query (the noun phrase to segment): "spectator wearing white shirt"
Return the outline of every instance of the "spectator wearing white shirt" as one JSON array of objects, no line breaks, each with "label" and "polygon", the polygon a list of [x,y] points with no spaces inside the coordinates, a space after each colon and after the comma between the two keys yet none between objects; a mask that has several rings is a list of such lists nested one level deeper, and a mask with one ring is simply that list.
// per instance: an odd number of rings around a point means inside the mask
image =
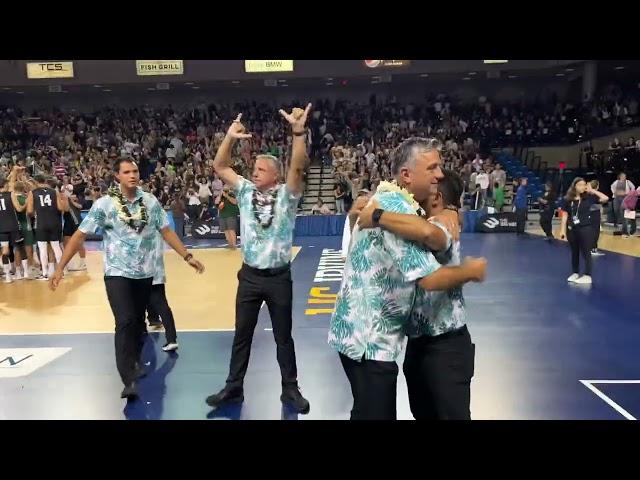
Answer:
[{"label": "spectator wearing white shirt", "polygon": [[323,202],[320,198],[316,201],[318,202],[312,206],[311,210],[311,214],[314,215],[331,215],[331,211]]},{"label": "spectator wearing white shirt", "polygon": [[193,220],[197,219],[200,209],[201,202],[196,193],[194,189],[189,189],[187,195],[188,203],[187,208],[187,212],[190,219]]},{"label": "spectator wearing white shirt", "polygon": [[478,172],[480,171],[482,167],[484,162],[483,161],[480,157],[480,153],[476,153],[476,155],[473,161],[472,160],[472,165],[476,172]]},{"label": "spectator wearing white shirt", "polygon": [[621,172],[618,176],[618,180],[614,181],[611,186],[611,191],[613,195],[614,225],[616,228],[618,224],[622,225],[624,220],[622,219],[623,213],[621,206],[624,199],[635,187],[633,183],[628,180],[625,173]]},{"label": "spectator wearing white shirt", "polygon": [[504,187],[506,183],[506,172],[501,169],[501,164],[497,163],[494,170],[490,173],[490,184],[492,185],[498,183],[500,187]]},{"label": "spectator wearing white shirt", "polygon": [[480,203],[478,209],[482,208],[486,204],[487,192],[489,185],[490,180],[489,175],[486,171],[481,171],[477,173],[475,181],[478,186],[480,190]]},{"label": "spectator wearing white shirt", "polygon": [[197,182],[198,190],[198,196],[201,203],[206,205],[209,204],[209,199],[213,196],[213,192],[211,191],[210,186],[205,177],[201,177]]},{"label": "spectator wearing white shirt", "polygon": [[[353,216],[353,212],[349,212],[350,214],[346,216],[344,226],[342,239],[341,256],[343,260],[346,260],[347,253],[349,249],[350,245],[351,237],[351,233],[357,219],[357,213]],[[357,207],[356,203],[357,204],[362,201],[359,199],[362,197],[370,198],[370,191],[367,189],[360,189],[358,193],[358,197],[354,203],[354,211]]]},{"label": "spectator wearing white shirt", "polygon": [[214,178],[213,182],[211,184],[211,189],[214,197],[215,197],[219,196],[223,189],[223,183],[217,175],[215,175]]}]

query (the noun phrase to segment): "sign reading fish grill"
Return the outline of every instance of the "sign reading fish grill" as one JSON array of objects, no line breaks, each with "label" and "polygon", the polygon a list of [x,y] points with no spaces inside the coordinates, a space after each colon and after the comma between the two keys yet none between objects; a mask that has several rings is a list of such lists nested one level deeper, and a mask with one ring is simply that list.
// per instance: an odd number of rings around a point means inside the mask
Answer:
[{"label": "sign reading fish grill", "polygon": [[171,75],[180,75],[184,74],[184,67],[183,60],[136,60],[136,72],[138,76],[148,76]]}]

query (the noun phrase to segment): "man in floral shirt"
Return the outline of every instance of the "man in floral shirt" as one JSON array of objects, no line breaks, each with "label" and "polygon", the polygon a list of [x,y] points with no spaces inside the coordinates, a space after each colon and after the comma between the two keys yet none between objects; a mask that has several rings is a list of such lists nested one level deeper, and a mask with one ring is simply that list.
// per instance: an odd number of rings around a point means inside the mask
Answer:
[{"label": "man in floral shirt", "polygon": [[[328,343],[337,350],[349,381],[354,399],[351,419],[384,419],[391,420],[396,418],[396,391],[398,368],[396,360],[401,350],[405,334],[404,330],[409,319],[418,287],[428,290],[445,290],[473,280],[481,280],[484,275],[484,260],[471,260],[458,267],[441,267],[433,255],[415,244],[380,228],[362,230],[356,225],[346,262],[343,281],[337,297],[336,308],[331,320]],[[374,227],[384,211],[417,215],[418,203],[426,200],[442,175],[438,141],[412,137],[403,143],[393,152],[392,169],[397,184],[381,183],[373,198],[381,206],[372,214]]]},{"label": "man in floral shirt", "polygon": [[[475,348],[466,325],[466,312],[462,286],[448,290],[430,292],[420,289],[417,293],[412,314],[405,330],[409,338],[403,368],[407,384],[411,411],[416,420],[470,420],[470,386],[474,371]],[[460,197],[464,188],[463,180],[454,171],[444,171],[444,178],[438,183],[438,192],[423,205],[430,222],[440,225],[432,216],[440,215],[447,209],[457,210],[460,206]],[[445,228],[440,226],[447,235],[447,248],[434,253],[439,262],[445,265],[460,265],[460,242],[451,238]],[[385,212],[379,223],[384,229],[406,238],[412,237],[401,230],[402,223],[417,220],[412,217]],[[369,205],[360,213],[359,224],[363,228],[372,227],[372,214],[376,205]],[[414,222],[414,229],[419,232],[420,222]],[[429,245],[424,244],[424,248],[432,250]]]},{"label": "man in floral shirt", "polygon": [[67,245],[50,281],[51,290],[55,290],[61,282],[64,267],[77,252],[88,234],[100,228],[103,232],[105,284],[108,298],[116,323],[115,340],[116,364],[124,386],[121,398],[133,399],[137,397],[136,379],[143,374],[139,365],[143,342],[141,338],[144,333],[145,312],[150,296],[153,278],[156,271],[156,254],[159,230],[163,239],[199,273],[204,272],[204,266],[189,253],[174,231],[169,226],[167,214],[154,196],[139,188],[140,175],[137,164],[133,160],[123,158],[116,161],[114,169],[119,186],[109,190],[109,194],[97,200]]},{"label": "man in floral shirt", "polygon": [[237,175],[231,167],[233,146],[238,139],[250,138],[241,122],[241,115],[232,123],[216,155],[214,166],[216,172],[225,183],[235,189],[239,209],[243,264],[238,274],[238,288],[236,300],[236,323],[228,377],[224,389],[206,398],[206,403],[214,408],[231,403],[244,402],[244,379],[248,366],[253,336],[261,306],[265,301],[270,313],[277,350],[277,359],[280,367],[282,387],[281,401],[290,405],[299,413],[307,414],[311,408],[309,402],[299,391],[294,343],[292,336],[292,285],[290,263],[297,205],[303,190],[303,172],[307,162],[306,143],[306,120],[312,104],[308,104],[305,110],[295,108],[290,114],[280,109],[281,116],[291,125],[293,138],[291,163],[285,184],[279,183],[281,168],[280,160],[270,155],[257,155],[251,181]]}]

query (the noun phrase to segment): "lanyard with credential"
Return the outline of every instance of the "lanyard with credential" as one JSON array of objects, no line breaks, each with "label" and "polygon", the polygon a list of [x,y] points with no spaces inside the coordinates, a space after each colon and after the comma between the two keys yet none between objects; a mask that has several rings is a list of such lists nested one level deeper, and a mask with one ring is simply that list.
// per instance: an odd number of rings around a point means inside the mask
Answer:
[{"label": "lanyard with credential", "polygon": [[581,198],[579,198],[578,201],[577,208],[576,206],[575,214],[573,214],[573,202],[572,205],[572,214],[573,224],[575,225],[579,225],[580,222],[578,216],[579,207],[581,202]]}]

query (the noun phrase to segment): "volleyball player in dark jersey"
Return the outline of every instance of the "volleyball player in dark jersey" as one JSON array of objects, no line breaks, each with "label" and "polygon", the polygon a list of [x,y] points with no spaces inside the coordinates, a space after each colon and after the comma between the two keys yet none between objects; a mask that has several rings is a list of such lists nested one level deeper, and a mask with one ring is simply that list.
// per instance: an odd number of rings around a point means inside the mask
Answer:
[{"label": "volleyball player in dark jersey", "polygon": [[19,203],[17,197],[14,193],[8,191],[8,182],[4,179],[0,179],[0,242],[2,267],[5,275],[5,282],[10,284],[13,280],[11,274],[11,269],[9,255],[13,248],[17,249],[21,257],[25,274],[28,278],[28,267],[26,253],[24,248],[23,239],[16,213],[25,209]]},{"label": "volleyball player in dark jersey", "polygon": [[38,246],[39,253],[42,269],[42,274],[45,278],[52,275],[54,270],[54,264],[48,262],[48,255],[47,246],[50,245],[55,255],[56,262],[60,262],[62,255],[62,251],[60,245],[62,226],[62,214],[68,207],[67,203],[62,195],[48,185],[43,175],[37,175],[35,179],[37,187],[29,193],[27,201],[27,213],[36,218],[35,229],[35,235]]},{"label": "volleyball player in dark jersey", "polygon": [[[63,231],[63,246],[65,247],[77,229],[81,222],[81,216],[80,211],[82,206],[75,194],[71,194],[67,199],[68,206],[68,210],[64,212],[63,217],[64,222]],[[86,270],[86,250],[83,244],[79,251],[80,261],[69,267],[69,270],[74,271]]]}]

